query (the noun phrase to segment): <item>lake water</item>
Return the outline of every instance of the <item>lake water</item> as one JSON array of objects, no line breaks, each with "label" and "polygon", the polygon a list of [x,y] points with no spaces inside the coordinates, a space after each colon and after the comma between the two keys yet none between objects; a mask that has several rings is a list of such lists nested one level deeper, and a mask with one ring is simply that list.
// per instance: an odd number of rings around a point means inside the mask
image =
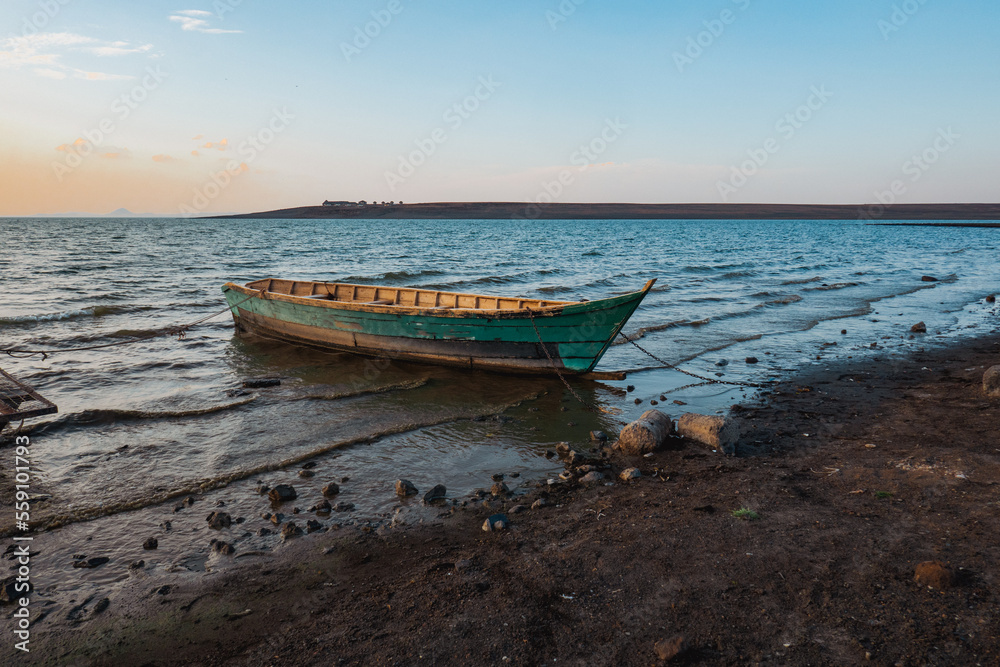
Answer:
[{"label": "lake water", "polygon": [[[760,382],[849,356],[891,355],[997,329],[997,309],[984,298],[1000,290],[1000,229],[887,227],[824,221],[420,221],[83,219],[1,219],[0,226],[0,348],[48,349],[100,344],[197,319],[226,308],[220,285],[269,277],[410,286],[559,300],[592,299],[638,290],[651,277],[659,281],[625,329],[653,354],[698,374],[729,381]],[[62,524],[36,537],[35,583],[47,624],[72,619],[74,607],[98,594],[111,595],[129,576],[128,563],[144,558],[146,571],[201,576],[233,560],[210,553],[213,536],[233,542],[239,555],[281,547],[277,535],[258,535],[271,504],[254,488],[288,482],[298,491],[296,523],[379,525],[434,520],[439,510],[395,498],[393,482],[407,477],[423,491],[440,482],[460,501],[502,472],[511,488],[532,484],[560,470],[543,453],[559,440],[588,447],[590,430],[617,431],[614,417],[586,411],[555,378],[515,378],[403,363],[375,364],[355,357],[235,336],[230,316],[224,314],[187,333],[118,347],[24,359],[0,358],[3,367],[59,405],[59,414],[32,421],[33,492],[51,497],[32,503],[32,518]],[[663,394],[665,412],[717,413],[753,394],[738,386],[691,385],[692,378],[661,367],[630,344],[612,347],[597,370],[631,370],[627,382],[576,382],[577,391],[588,401],[621,411],[620,419],[633,419]],[[331,480],[342,486],[338,501],[355,507],[323,517],[308,511]],[[221,532],[208,530],[204,517],[219,506],[244,522]],[[240,392],[243,379],[279,375],[281,387]],[[93,570],[73,569],[73,555],[108,556],[112,562]],[[0,516],[0,530],[12,534],[13,511]],[[911,337],[910,326],[925,321],[929,334]],[[142,550],[147,537],[158,537],[157,551]],[[188,494],[198,500],[193,507],[178,507]],[[308,461],[314,477],[299,476]]]}]

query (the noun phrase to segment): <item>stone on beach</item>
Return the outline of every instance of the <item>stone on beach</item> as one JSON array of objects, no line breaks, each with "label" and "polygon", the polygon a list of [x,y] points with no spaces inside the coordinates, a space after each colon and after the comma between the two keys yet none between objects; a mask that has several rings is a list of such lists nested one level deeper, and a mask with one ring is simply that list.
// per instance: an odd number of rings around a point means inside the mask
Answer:
[{"label": "stone on beach", "polygon": [[677,636],[669,640],[662,640],[655,643],[654,650],[658,658],[663,661],[670,661],[684,653],[687,647],[686,641],[683,636]]},{"label": "stone on beach", "polygon": [[600,472],[596,471],[592,471],[587,473],[579,479],[580,483],[585,484],[591,484],[599,482],[604,480],[604,474]]},{"label": "stone on beach", "polygon": [[691,413],[686,413],[678,419],[678,432],[681,436],[719,450],[728,455],[735,455],[740,432],[739,426],[736,422],[717,415],[710,416]]},{"label": "stone on beach", "polygon": [[661,449],[667,443],[667,438],[673,434],[673,424],[669,416],[657,410],[648,410],[639,419],[623,428],[614,447],[627,455],[643,455]]},{"label": "stone on beach", "polygon": [[340,493],[340,488],[337,483],[331,482],[324,486],[322,490],[322,494],[327,498],[332,497]]},{"label": "stone on beach", "polygon": [[619,478],[623,481],[631,481],[637,479],[641,477],[641,473],[639,469],[632,467],[624,470],[619,474]]},{"label": "stone on beach", "polygon": [[925,561],[916,566],[914,580],[918,584],[940,590],[944,590],[950,588],[954,583],[954,576],[945,564],[939,561]]},{"label": "stone on beach", "polygon": [[295,490],[291,485],[279,484],[269,491],[268,496],[273,502],[284,502],[293,500],[297,498],[297,494]]},{"label": "stone on beach", "polygon": [[916,333],[927,333],[927,328],[925,323],[921,321],[911,327],[911,332]]},{"label": "stone on beach", "polygon": [[225,512],[213,512],[206,518],[210,528],[218,530],[230,527],[232,523],[231,516]]},{"label": "stone on beach", "polygon": [[607,434],[600,430],[590,431],[590,437],[593,442],[607,442],[608,438]]},{"label": "stone on beach", "polygon": [[503,497],[509,494],[509,488],[505,483],[501,482],[497,482],[492,485],[491,490],[491,495],[495,497]]},{"label": "stone on beach", "polygon": [[447,494],[447,490],[444,485],[438,484],[426,493],[423,498],[423,502],[430,503],[437,501],[444,500]]},{"label": "stone on beach", "polygon": [[302,529],[297,526],[294,522],[289,522],[282,527],[280,535],[284,539],[288,539],[302,535],[303,533]]},{"label": "stone on beach", "polygon": [[487,532],[496,532],[503,531],[509,528],[509,520],[505,514],[494,514],[487,519],[484,523],[482,529]]},{"label": "stone on beach", "polygon": [[154,537],[149,537],[143,544],[143,550],[154,550],[158,548],[158,540]]},{"label": "stone on beach", "polygon": [[406,497],[418,494],[418,489],[410,480],[400,479],[395,482],[395,491],[398,497]]},{"label": "stone on beach", "polygon": [[991,398],[1000,398],[1000,365],[992,367],[985,372],[983,379],[983,387],[987,396]]}]

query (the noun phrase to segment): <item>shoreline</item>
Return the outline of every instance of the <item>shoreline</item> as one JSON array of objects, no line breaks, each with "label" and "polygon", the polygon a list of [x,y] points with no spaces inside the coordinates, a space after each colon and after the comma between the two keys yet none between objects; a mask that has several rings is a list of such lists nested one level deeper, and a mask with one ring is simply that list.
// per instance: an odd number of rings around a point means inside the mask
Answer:
[{"label": "shoreline", "polygon": [[[236,566],[156,592],[156,582],[137,577],[131,594],[112,601],[110,609],[37,647],[43,657],[102,664],[185,664],[230,665],[365,663],[442,664],[655,664],[655,644],[682,635],[687,648],[680,664],[856,664],[976,664],[1000,660],[999,573],[1000,436],[996,428],[1000,400],[985,399],[980,380],[985,369],[1000,362],[1000,340],[995,329],[989,335],[906,356],[845,361],[786,379],[758,403],[733,407],[744,426],[740,456],[729,459],[687,440],[647,458],[613,457],[613,472],[636,465],[643,471],[640,480],[611,486],[566,484],[507,501],[504,510],[546,495],[553,506],[509,514],[511,531],[491,535],[479,527],[493,510],[471,506],[429,524],[374,532],[346,528],[296,539],[268,554],[237,554]],[[913,582],[917,563],[942,560],[955,577],[947,590],[931,590]],[[731,513],[744,506],[761,514],[756,521],[738,520]]]},{"label": "shoreline", "polygon": [[[748,204],[699,204],[563,203],[539,204],[528,202],[441,202],[431,203],[353,206],[347,207],[315,206],[298,207],[244,214],[205,217],[200,219],[396,219],[551,220],[807,220],[854,220],[877,224],[882,220],[950,220],[954,221],[975,220],[1000,221],[1000,204],[901,204],[886,206],[866,204],[850,205]],[[985,226],[1000,227],[1000,222]]]}]

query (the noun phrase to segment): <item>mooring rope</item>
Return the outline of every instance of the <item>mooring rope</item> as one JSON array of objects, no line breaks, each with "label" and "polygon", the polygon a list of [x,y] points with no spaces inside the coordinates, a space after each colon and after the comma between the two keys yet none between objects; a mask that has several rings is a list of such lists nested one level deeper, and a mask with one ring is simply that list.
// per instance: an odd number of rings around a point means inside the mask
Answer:
[{"label": "mooring rope", "polygon": [[241,301],[220,311],[216,312],[184,325],[159,329],[125,340],[101,344],[66,348],[39,350],[33,350],[14,348],[0,348],[0,353],[4,353],[13,358],[23,359],[41,355],[43,361],[50,355],[59,353],[85,351],[121,346],[153,339],[161,336],[172,335],[177,335],[179,339],[183,339],[188,330],[205,322],[228,312],[254,298],[263,297],[266,290],[262,289]]},{"label": "mooring rope", "polygon": [[[665,367],[676,371],[700,381],[700,384],[717,384],[755,388],[765,388],[773,385],[773,383],[755,383],[736,381],[727,381],[716,378],[707,378],[683,369],[660,358],[650,352],[631,339],[622,332],[619,332],[619,335],[638,349]],[[686,387],[691,387],[696,385],[689,385]]]}]

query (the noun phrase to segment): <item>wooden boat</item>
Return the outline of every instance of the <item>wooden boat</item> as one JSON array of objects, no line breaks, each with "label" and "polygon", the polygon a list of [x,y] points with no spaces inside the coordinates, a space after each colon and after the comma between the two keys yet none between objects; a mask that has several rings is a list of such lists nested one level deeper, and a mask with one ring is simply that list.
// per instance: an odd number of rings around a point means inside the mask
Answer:
[{"label": "wooden boat", "polygon": [[656,280],[650,280],[641,291],[602,300],[570,302],[457,293],[422,289],[268,279],[240,285],[231,282],[222,286],[238,330],[281,341],[359,354],[478,369],[519,373],[552,373],[554,368],[566,374],[590,374]]}]

